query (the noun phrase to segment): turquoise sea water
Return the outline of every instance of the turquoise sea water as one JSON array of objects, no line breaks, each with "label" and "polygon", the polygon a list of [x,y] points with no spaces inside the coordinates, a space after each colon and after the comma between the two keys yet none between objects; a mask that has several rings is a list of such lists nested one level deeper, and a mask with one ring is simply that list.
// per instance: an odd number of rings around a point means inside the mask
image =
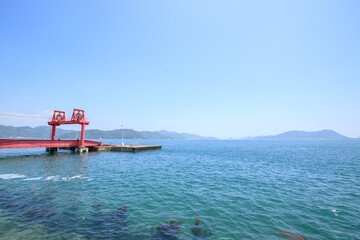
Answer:
[{"label": "turquoise sea water", "polygon": [[[137,153],[92,153],[80,155],[64,151],[53,155],[46,154],[43,149],[0,150],[0,239],[270,239],[282,239],[276,232],[284,230],[303,235],[308,239],[360,239],[360,142],[274,142],[240,141],[139,141],[126,141],[126,143],[149,144],[162,144],[163,150]],[[173,218],[182,222],[178,234],[163,234],[164,226],[156,231],[157,226]],[[195,216],[199,217],[204,237],[195,238],[192,231]],[[121,141],[111,140],[113,144]]]}]

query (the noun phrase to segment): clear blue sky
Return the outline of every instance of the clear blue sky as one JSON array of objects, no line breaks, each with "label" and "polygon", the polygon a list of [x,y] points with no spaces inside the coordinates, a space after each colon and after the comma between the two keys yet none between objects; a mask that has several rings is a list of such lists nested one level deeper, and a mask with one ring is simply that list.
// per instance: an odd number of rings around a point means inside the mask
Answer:
[{"label": "clear blue sky", "polygon": [[[290,130],[312,130],[332,129],[350,137],[360,137],[360,0],[241,1],[91,1],[9,1],[1,0],[0,5],[0,113],[47,115],[54,109],[63,110],[70,114],[73,108],[82,108],[91,119],[90,128],[117,129],[123,124],[128,128],[139,130],[168,130],[193,133],[223,138],[275,134]],[[0,117],[0,125],[29,126],[46,125],[47,119],[36,119]]]}]

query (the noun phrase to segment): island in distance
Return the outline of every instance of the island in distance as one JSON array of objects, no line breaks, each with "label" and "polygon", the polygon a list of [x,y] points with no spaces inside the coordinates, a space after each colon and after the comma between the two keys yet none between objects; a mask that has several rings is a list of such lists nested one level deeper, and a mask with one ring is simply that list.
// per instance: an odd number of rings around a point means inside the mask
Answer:
[{"label": "island in distance", "polygon": [[[323,130],[312,132],[298,131],[290,131],[271,136],[262,136],[233,139],[225,139],[228,140],[249,140],[256,141],[254,140],[265,141],[309,141],[324,140],[328,141],[333,140],[360,140],[360,138],[350,138],[342,135],[332,130]],[[204,137],[199,135],[186,133],[180,133],[163,130],[157,131],[138,131],[131,129],[124,129],[123,135],[124,139],[161,139],[184,140],[220,140],[215,137]],[[50,126],[43,126],[31,128],[32,127],[17,127],[0,125],[0,138],[27,138],[46,139],[50,138]],[[97,139],[101,138],[106,139],[122,139],[122,129],[108,130],[89,129],[84,132],[87,139]],[[56,138],[65,139],[75,139],[76,137],[80,138],[80,131],[69,130],[58,128],[56,132]]]},{"label": "island in distance", "polygon": [[350,140],[360,140],[360,138],[353,138],[347,137],[336,132],[332,130],[322,130],[320,131],[307,132],[305,131],[290,131],[286,132],[276,135],[269,136],[265,136],[249,137],[238,139],[236,140],[251,140],[272,141],[329,141]]}]

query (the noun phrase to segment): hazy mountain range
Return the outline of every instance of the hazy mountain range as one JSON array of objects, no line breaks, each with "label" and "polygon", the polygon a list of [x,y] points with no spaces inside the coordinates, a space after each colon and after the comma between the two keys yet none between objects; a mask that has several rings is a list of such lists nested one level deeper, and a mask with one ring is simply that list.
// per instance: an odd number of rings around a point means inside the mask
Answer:
[{"label": "hazy mountain range", "polygon": [[[213,140],[218,139],[213,137],[205,137],[194,134],[172,132],[164,130],[158,131],[136,131],[132,129],[123,129],[123,135],[124,139],[168,139],[191,140]],[[43,126],[31,128],[32,127],[17,127],[0,125],[0,138],[30,138],[45,139],[49,139],[51,135],[51,128],[48,126]],[[110,130],[106,131],[104,130],[90,129],[85,131],[85,135],[87,139],[97,139],[101,138],[106,139],[122,139],[122,129]],[[80,138],[80,131],[71,130],[67,130],[57,127],[56,130],[56,139],[73,139]]]},{"label": "hazy mountain range", "polygon": [[252,140],[273,141],[296,141],[323,140],[359,140],[360,138],[350,138],[342,135],[332,130],[323,130],[319,131],[310,132],[302,131],[291,131],[285,132],[277,135],[269,136],[265,136],[249,137],[238,139],[241,140]]},{"label": "hazy mountain range", "polygon": [[[332,130],[323,130],[312,132],[300,131],[290,131],[271,136],[262,136],[233,139],[235,140],[284,141],[299,141],[322,140],[360,140],[360,138],[350,138],[342,135]],[[138,131],[131,129],[124,129],[123,134],[124,139],[161,139],[194,140],[214,140],[219,139],[214,137],[204,137],[199,135],[186,133],[180,133],[163,130],[157,131]],[[27,138],[50,139],[50,126],[43,126],[31,128],[32,127],[17,127],[0,125],[0,138]],[[110,130],[106,130],[90,129],[85,132],[86,139],[97,139],[101,138],[106,139],[122,139],[122,129]],[[56,139],[73,139],[80,138],[80,131],[70,130],[66,130],[58,127],[56,130]]]}]

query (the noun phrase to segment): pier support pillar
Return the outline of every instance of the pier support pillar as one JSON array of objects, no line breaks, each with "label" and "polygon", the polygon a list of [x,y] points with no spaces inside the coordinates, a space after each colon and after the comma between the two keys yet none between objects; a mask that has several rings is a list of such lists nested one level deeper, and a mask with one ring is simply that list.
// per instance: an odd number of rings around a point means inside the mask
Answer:
[{"label": "pier support pillar", "polygon": [[47,146],[46,151],[46,152],[53,153],[58,152],[59,151],[59,147],[52,148],[48,148]]},{"label": "pier support pillar", "polygon": [[89,152],[89,148],[87,147],[83,147],[79,146],[81,147],[76,147],[75,149],[75,153],[88,153]]},{"label": "pier support pillar", "polygon": [[81,141],[80,146],[84,146],[85,136],[85,124],[81,124]]}]

